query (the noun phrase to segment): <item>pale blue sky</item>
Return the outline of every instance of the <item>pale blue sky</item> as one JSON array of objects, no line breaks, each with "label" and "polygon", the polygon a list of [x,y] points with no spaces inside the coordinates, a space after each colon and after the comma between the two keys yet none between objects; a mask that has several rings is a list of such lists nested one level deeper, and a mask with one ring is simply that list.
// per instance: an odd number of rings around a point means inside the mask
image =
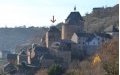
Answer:
[{"label": "pale blue sky", "polygon": [[64,21],[71,11],[73,11],[74,6],[76,5],[77,9],[81,14],[82,15],[83,15],[87,12],[91,12],[93,7],[97,7],[110,6],[114,6],[114,5],[119,3],[119,1],[117,0],[0,0],[0,27],[6,27],[4,26],[11,27],[26,25],[27,27],[30,26],[49,26],[53,24],[50,21],[50,20],[54,14],[57,20],[55,24],[59,23],[60,22],[64,22]]}]

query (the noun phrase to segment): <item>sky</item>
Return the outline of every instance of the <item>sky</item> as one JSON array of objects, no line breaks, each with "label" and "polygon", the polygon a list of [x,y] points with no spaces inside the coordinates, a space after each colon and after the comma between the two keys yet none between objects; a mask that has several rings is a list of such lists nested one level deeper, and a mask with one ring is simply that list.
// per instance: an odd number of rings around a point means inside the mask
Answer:
[{"label": "sky", "polygon": [[[61,22],[64,22],[67,17],[70,13],[71,12],[73,11],[74,7],[75,6],[76,6],[76,10],[79,11],[82,16],[86,14],[84,13],[90,13],[94,7],[104,7],[102,6],[106,7],[113,6],[119,3],[119,1],[117,0],[0,0],[0,27],[16,27],[26,25],[28,27],[30,26],[41,27],[45,26],[46,27],[54,25]],[[55,16],[56,21],[53,25],[50,20],[51,20],[53,15]]]}]

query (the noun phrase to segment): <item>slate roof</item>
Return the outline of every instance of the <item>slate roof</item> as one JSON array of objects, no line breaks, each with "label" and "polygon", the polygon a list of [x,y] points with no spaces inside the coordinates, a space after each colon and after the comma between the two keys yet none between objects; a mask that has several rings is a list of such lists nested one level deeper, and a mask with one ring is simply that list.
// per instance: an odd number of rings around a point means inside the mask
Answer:
[{"label": "slate roof", "polygon": [[40,59],[42,55],[44,59],[51,59],[55,57],[51,55],[48,48],[40,46],[38,46],[34,48],[36,49],[34,50],[35,52],[35,56],[32,60],[32,65],[36,66],[40,66],[40,61],[41,63]]},{"label": "slate roof", "polygon": [[48,31],[49,32],[60,32],[59,29],[58,30],[55,26],[51,26]]},{"label": "slate roof", "polygon": [[26,51],[23,50],[20,54],[23,55],[27,55]]},{"label": "slate roof", "polygon": [[61,40],[57,42],[60,42],[61,45],[64,44],[62,45],[66,44],[70,44],[74,43],[70,40]]},{"label": "slate roof", "polygon": [[71,50],[71,45],[75,43],[70,40],[59,40],[61,41],[57,41],[60,43],[59,48],[60,46],[59,50],[62,50],[67,51]]},{"label": "slate roof", "polygon": [[79,22],[84,20],[83,19],[79,12],[71,12],[70,14],[65,21],[65,24],[75,25],[81,23]]},{"label": "slate roof", "polygon": [[119,32],[119,28],[113,25],[109,26],[103,30],[105,31],[103,32]]},{"label": "slate roof", "polygon": [[95,36],[93,33],[92,35],[90,35],[86,41],[87,42],[88,42],[92,41]]},{"label": "slate roof", "polygon": [[71,40],[64,39],[66,40],[61,40],[58,42],[64,42],[71,43]]},{"label": "slate roof", "polygon": [[45,57],[43,58],[50,59],[54,58],[54,56],[50,54],[49,49],[45,47],[39,46],[35,48],[35,52],[40,58],[41,54],[42,52],[42,55]]},{"label": "slate roof", "polygon": [[79,37],[89,37],[93,35],[92,33],[79,33],[79,32],[75,34]]},{"label": "slate roof", "polygon": [[109,34],[103,33],[93,33],[95,34],[91,34],[86,41],[87,42],[91,41],[97,36],[101,36],[99,37],[111,39],[113,37]]},{"label": "slate roof", "polygon": [[35,47],[35,53],[40,54],[38,53],[48,52],[50,50],[48,48],[40,46],[36,46],[38,47]]},{"label": "slate roof", "polygon": [[111,39],[113,37],[109,34],[103,33],[97,33],[95,34],[101,37],[106,38],[107,38]]}]

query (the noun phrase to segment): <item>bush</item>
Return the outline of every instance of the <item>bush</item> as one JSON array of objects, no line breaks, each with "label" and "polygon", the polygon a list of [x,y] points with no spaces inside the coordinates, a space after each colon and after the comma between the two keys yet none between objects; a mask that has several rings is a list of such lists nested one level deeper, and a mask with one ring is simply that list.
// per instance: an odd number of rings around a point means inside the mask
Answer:
[{"label": "bush", "polygon": [[119,39],[112,39],[114,40],[110,40],[112,41],[108,43],[110,44],[104,44],[102,48],[101,49],[102,65],[103,67],[106,72],[107,72],[106,75],[119,75]]},{"label": "bush", "polygon": [[50,67],[48,71],[48,75],[62,75],[63,71],[62,67],[58,65],[54,65]]}]

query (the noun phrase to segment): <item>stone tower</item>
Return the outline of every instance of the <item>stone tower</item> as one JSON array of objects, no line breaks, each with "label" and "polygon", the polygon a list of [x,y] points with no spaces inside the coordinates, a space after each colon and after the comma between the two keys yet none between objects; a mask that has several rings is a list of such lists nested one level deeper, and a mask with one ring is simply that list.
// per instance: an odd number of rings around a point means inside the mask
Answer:
[{"label": "stone tower", "polygon": [[65,23],[66,24],[62,25],[62,39],[66,39],[70,40],[74,32],[83,32],[84,30],[84,21],[79,12],[78,13],[74,7],[74,12],[71,12],[70,14],[65,21]]},{"label": "stone tower", "polygon": [[58,41],[59,41],[61,37],[61,32],[60,34],[59,28],[58,30],[55,26],[51,26],[47,33],[46,34],[45,39],[46,43],[46,47],[49,48],[53,42]]}]

